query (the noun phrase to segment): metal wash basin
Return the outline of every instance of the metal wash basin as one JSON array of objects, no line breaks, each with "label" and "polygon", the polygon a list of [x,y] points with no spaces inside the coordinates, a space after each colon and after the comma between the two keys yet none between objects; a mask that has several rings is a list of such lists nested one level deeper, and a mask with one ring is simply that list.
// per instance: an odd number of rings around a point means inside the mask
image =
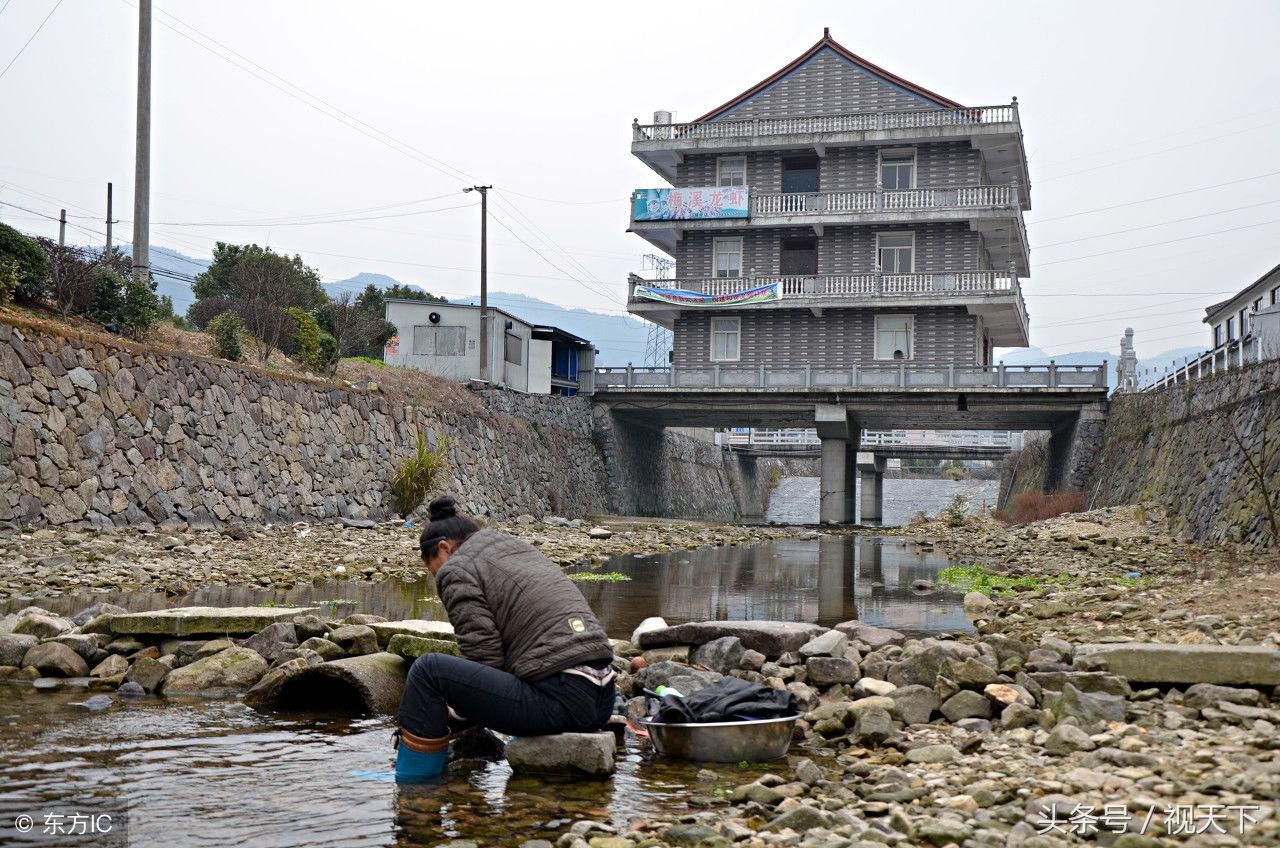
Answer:
[{"label": "metal wash basin", "polygon": [[776,759],[785,755],[791,743],[795,726],[800,715],[782,718],[750,721],[681,724],[672,724],[643,720],[639,722],[649,733],[656,750],[663,755],[695,761],[712,762],[761,762]]}]

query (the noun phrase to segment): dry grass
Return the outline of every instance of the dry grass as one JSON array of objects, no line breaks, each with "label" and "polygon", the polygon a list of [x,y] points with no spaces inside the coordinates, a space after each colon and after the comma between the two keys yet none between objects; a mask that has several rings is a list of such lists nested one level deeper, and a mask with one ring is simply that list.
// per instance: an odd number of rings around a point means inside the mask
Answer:
[{"label": "dry grass", "polygon": [[1076,489],[1062,489],[1050,493],[1036,492],[1023,492],[1012,496],[1006,509],[994,512],[997,518],[1007,524],[1024,524],[1051,518],[1068,513],[1082,512],[1085,508],[1084,491]]},{"label": "dry grass", "polygon": [[409,368],[397,367],[355,359],[342,359],[339,364],[335,376],[338,380],[360,387],[368,387],[371,383],[390,398],[407,404],[438,410],[474,414],[483,409],[477,396],[455,381]]}]

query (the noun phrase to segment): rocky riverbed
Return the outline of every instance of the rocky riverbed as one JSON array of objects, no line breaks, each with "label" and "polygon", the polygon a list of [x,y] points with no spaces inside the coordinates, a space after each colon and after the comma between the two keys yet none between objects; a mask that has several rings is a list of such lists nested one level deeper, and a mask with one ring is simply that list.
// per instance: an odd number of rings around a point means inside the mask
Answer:
[{"label": "rocky riverbed", "polygon": [[[234,522],[221,528],[170,533],[143,533],[128,528],[99,532],[44,529],[0,535],[0,600],[25,595],[57,595],[89,590],[160,591],[179,597],[204,584],[288,588],[298,582],[322,578],[369,580],[421,580],[426,574],[416,546],[420,527],[398,522],[348,521],[341,523],[251,526]],[[778,538],[815,535],[815,531],[792,527],[736,526],[645,520],[606,520],[600,525],[555,517],[540,520],[525,515],[508,525],[490,525],[528,540],[553,561],[564,566],[596,566],[619,554],[649,554],[719,545],[746,545]]]},{"label": "rocky riverbed", "polygon": [[[667,627],[653,621],[615,648],[630,719],[647,711],[642,689],[666,682],[687,694],[727,674],[789,691],[804,714],[786,760],[705,769],[671,814],[558,821],[542,842],[529,832],[455,840],[455,844],[524,844],[532,848],[639,848],[643,846],[897,846],[1046,848],[1089,843],[1126,848],[1153,846],[1280,846],[1280,691],[1280,612],[1275,551],[1185,544],[1170,538],[1158,511],[1128,506],[1009,528],[978,517],[954,528],[940,520],[901,531],[923,546],[947,552],[958,563],[941,577],[963,587],[977,634],[920,639],[855,621],[829,628],[803,624],[712,622]],[[30,608],[0,620],[1,676],[51,687],[86,673],[106,701],[134,692],[253,691],[262,699],[278,681],[309,668],[379,655],[382,648],[448,649],[391,633],[371,616],[327,617],[322,610],[278,610],[274,620],[236,623],[244,635],[229,639],[140,632],[114,609],[98,607],[66,620]],[[386,524],[369,529],[312,525],[156,536],[34,533],[4,538],[3,561],[18,563],[0,581],[9,595],[39,588],[136,585],[175,591],[204,580],[273,585],[344,570],[354,579],[378,579],[420,572],[413,550],[414,530]],[[595,563],[612,554],[759,541],[813,530],[615,523],[592,535],[590,527],[525,520],[509,526],[563,564]],[[1165,642],[1158,653],[1132,644]]]}]

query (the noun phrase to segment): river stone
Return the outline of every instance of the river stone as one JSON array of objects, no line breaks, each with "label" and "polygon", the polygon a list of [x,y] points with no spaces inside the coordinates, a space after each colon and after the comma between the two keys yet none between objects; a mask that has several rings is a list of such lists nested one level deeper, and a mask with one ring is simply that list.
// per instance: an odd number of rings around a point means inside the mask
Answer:
[{"label": "river stone", "polygon": [[899,687],[888,695],[895,703],[897,714],[906,725],[927,723],[940,705],[940,700],[936,692],[931,687],[915,684]]},{"label": "river stone", "polygon": [[76,702],[71,702],[70,706],[77,706],[92,711],[100,711],[109,708],[113,702],[109,695],[102,694],[90,696],[86,701]]},{"label": "river stone", "polygon": [[515,773],[563,773],[602,777],[614,774],[615,736],[608,732],[594,733],[573,733],[544,736],[519,737],[507,744],[505,752],[508,763]]},{"label": "river stone", "polygon": [[170,668],[158,659],[144,658],[135,661],[124,677],[125,682],[133,682],[142,686],[146,692],[155,692],[170,672]]},{"label": "river stone", "polygon": [[781,793],[772,788],[757,782],[737,786],[731,793],[730,798],[732,803],[754,802],[769,807],[776,806],[784,797]]},{"label": "river stone", "polygon": [[816,637],[800,647],[798,652],[802,658],[809,659],[815,657],[829,657],[844,658],[849,642],[848,636],[836,630],[831,630]]},{"label": "river stone", "polygon": [[1080,728],[1070,723],[1058,723],[1049,734],[1044,744],[1045,750],[1052,755],[1063,756],[1078,751],[1091,751],[1096,747],[1087,733]]},{"label": "river stone", "polygon": [[123,675],[129,670],[129,662],[123,657],[116,654],[112,654],[96,665],[90,672],[91,677],[101,678],[112,677],[119,675]]},{"label": "river stone", "polygon": [[715,830],[703,825],[693,824],[673,824],[665,829],[662,835],[663,841],[670,845],[685,848],[694,848],[705,841],[717,839],[721,835]]},{"label": "river stone", "polygon": [[88,675],[88,667],[84,659],[67,646],[57,642],[46,642],[29,648],[22,661],[23,666],[36,668],[43,674],[51,676],[68,677],[84,677]]},{"label": "river stone", "polygon": [[986,615],[995,605],[991,598],[984,593],[976,591],[970,591],[963,596],[962,607],[966,615],[973,617],[981,617]]},{"label": "river stone", "polygon": [[888,696],[898,688],[891,683],[863,675],[853,686],[853,692],[857,697],[878,696]]},{"label": "river stone", "polygon": [[74,626],[70,620],[52,615],[34,614],[20,617],[13,629],[13,633],[29,635],[42,639],[52,638],[72,629]]},{"label": "river stone", "polygon": [[966,822],[951,818],[941,817],[932,817],[919,820],[915,830],[915,835],[918,840],[937,846],[958,845],[966,842],[974,833],[974,828]]},{"label": "river stone", "polygon": [[147,694],[145,690],[139,684],[131,682],[124,682],[116,690],[118,695],[122,697],[141,697]]},{"label": "river stone", "polygon": [[668,629],[669,625],[663,617],[652,616],[644,619],[633,631],[630,638],[630,641],[641,648],[640,638],[641,634],[648,632]]},{"label": "river stone", "polygon": [[807,712],[818,707],[820,702],[817,690],[805,683],[795,682],[785,683],[785,689],[795,696],[799,709],[803,712]]},{"label": "river stone", "polygon": [[858,711],[853,733],[860,743],[870,745],[878,745],[886,741],[894,734],[895,728],[890,713],[881,707],[875,706]]},{"label": "river stone", "polygon": [[1200,710],[1206,707],[1219,707],[1222,702],[1251,706],[1258,706],[1262,700],[1262,695],[1258,690],[1252,689],[1230,687],[1204,683],[1191,685],[1184,694],[1184,705]]},{"label": "river stone", "polygon": [[1045,692],[1043,698],[1045,706],[1060,720],[1068,716],[1073,716],[1087,724],[1099,722],[1124,722],[1127,702],[1121,697],[1099,693],[1084,693],[1068,682],[1060,694],[1056,695],[1050,691]]},{"label": "river stone", "polygon": [[906,752],[906,758],[909,762],[925,764],[944,763],[954,761],[960,757],[960,753],[954,746],[947,744],[934,744],[917,747]]},{"label": "river stone", "polygon": [[425,654],[446,654],[452,656],[461,656],[457,642],[443,639],[425,638],[401,633],[393,635],[390,639],[387,648],[389,652],[410,660],[414,659]]},{"label": "river stone", "polygon": [[640,633],[638,643],[644,649],[677,645],[700,645],[715,639],[730,636],[738,637],[746,649],[755,650],[770,658],[776,658],[790,651],[796,651],[814,637],[828,629],[815,624],[772,621],[703,621],[683,624]]},{"label": "river stone", "polygon": [[978,659],[974,658],[950,659],[943,662],[939,672],[961,688],[979,688],[995,681],[997,674],[995,670]]},{"label": "river stone", "polygon": [[939,710],[949,721],[955,722],[965,718],[989,718],[992,714],[991,702],[980,693],[970,690],[961,690],[943,702]]},{"label": "river stone", "polygon": [[245,691],[254,685],[268,671],[268,664],[255,650],[235,646],[171,671],[161,684],[160,693],[167,695],[200,694],[222,694]]},{"label": "river stone", "polygon": [[274,662],[285,649],[297,647],[298,643],[297,635],[292,621],[281,621],[273,623],[242,642],[242,646],[255,650],[269,663]]},{"label": "river stone", "polygon": [[688,666],[669,661],[663,661],[646,666],[634,675],[635,685],[644,689],[655,690],[657,686],[662,685],[675,689],[685,696],[689,696],[719,680],[723,676],[717,672],[694,669]]},{"label": "river stone", "polygon": [[345,625],[332,630],[329,635],[329,640],[340,646],[349,656],[359,656],[378,652],[379,648],[375,632],[368,625]]},{"label": "river stone", "polygon": [[835,657],[815,656],[806,663],[807,682],[819,688],[824,688],[838,684],[851,684],[859,678],[859,669],[857,664],[845,657]]},{"label": "river stone", "polygon": [[25,634],[0,634],[0,666],[21,666],[23,658],[27,652],[40,641],[37,636]]},{"label": "river stone", "polygon": [[725,675],[738,667],[745,653],[745,649],[740,639],[731,635],[713,640],[698,647],[690,653],[690,664],[706,667]]},{"label": "river stone", "polygon": [[777,832],[788,829],[801,833],[814,828],[825,828],[830,826],[832,821],[830,816],[814,806],[802,805],[786,812],[770,821],[763,830],[773,832]]},{"label": "river stone", "polygon": [[225,638],[208,640],[195,650],[193,655],[195,659],[201,659],[218,653],[230,647],[235,647],[235,641]]},{"label": "river stone", "polygon": [[864,623],[857,620],[851,620],[835,625],[834,629],[844,634],[853,640],[862,642],[870,647],[874,651],[887,646],[904,644],[907,637],[901,632]]},{"label": "river stone", "polygon": [[1042,689],[1061,691],[1064,685],[1069,682],[1082,692],[1098,692],[1127,698],[1133,694],[1127,681],[1122,677],[1103,672],[1063,671],[1041,671],[1028,674]]},{"label": "river stone", "polygon": [[338,659],[345,655],[340,645],[318,636],[313,636],[305,640],[297,647],[301,650],[309,650],[314,652],[326,661]]},{"label": "river stone", "polygon": [[112,617],[110,625],[113,633],[182,636],[201,634],[253,634],[278,621],[289,622],[299,614],[315,612],[314,608],[242,607],[182,607],[164,610],[116,615]]},{"label": "river stone", "polygon": [[94,618],[104,615],[109,616],[119,614],[124,614],[128,612],[126,608],[106,602],[97,602],[77,613],[70,619],[74,625],[82,627]]},{"label": "river stone", "polygon": [[1131,643],[1082,644],[1075,648],[1075,657],[1096,657],[1105,660],[1109,671],[1132,682],[1179,684],[1206,683],[1230,686],[1280,686],[1280,652],[1265,647],[1199,644]]},{"label": "river stone", "polygon": [[373,630],[380,645],[387,645],[393,636],[401,634],[431,639],[457,641],[453,626],[449,622],[417,619],[366,623]]}]

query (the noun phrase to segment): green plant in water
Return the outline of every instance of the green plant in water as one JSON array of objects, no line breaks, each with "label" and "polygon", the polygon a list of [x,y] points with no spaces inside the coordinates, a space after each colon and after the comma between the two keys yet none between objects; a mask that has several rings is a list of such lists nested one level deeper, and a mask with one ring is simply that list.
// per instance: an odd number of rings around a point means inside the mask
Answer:
[{"label": "green plant in water", "polygon": [[632,578],[620,572],[579,572],[566,575],[572,580],[583,582],[626,582],[631,580]]},{"label": "green plant in water", "polygon": [[402,518],[407,518],[425,501],[444,465],[447,440],[443,437],[439,438],[436,447],[430,447],[423,431],[419,429],[416,434],[415,450],[401,462],[390,482],[390,489],[397,511]]},{"label": "green plant in water", "polygon": [[1008,594],[1020,588],[1035,588],[1047,583],[1061,582],[1066,579],[1066,575],[1057,575],[1049,577],[1026,576],[1022,577],[1013,577],[992,572],[980,565],[950,566],[943,569],[938,573],[938,583],[959,590],[981,592],[985,594]]},{"label": "green plant in water", "polygon": [[955,528],[964,526],[967,518],[969,503],[968,496],[958,493],[953,498],[949,505],[942,510],[942,516],[946,522],[947,526]]}]

